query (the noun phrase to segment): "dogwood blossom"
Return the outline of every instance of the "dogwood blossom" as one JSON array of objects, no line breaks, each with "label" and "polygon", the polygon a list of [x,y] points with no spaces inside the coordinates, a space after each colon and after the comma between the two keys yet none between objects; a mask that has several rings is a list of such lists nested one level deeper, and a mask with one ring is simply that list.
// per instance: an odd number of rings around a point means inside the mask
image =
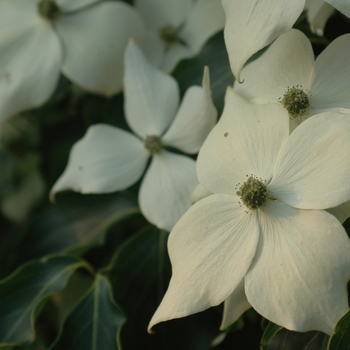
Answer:
[{"label": "dogwood blossom", "polygon": [[225,17],[223,9],[220,1],[206,0],[178,0],[174,1],[154,0],[135,0],[135,6],[144,20],[148,29],[146,37],[142,43],[142,48],[150,61],[161,69],[167,72],[172,71],[180,60],[194,56],[199,52],[206,41],[213,35],[224,27]]},{"label": "dogwood blossom", "polygon": [[323,0],[306,0],[305,8],[307,15],[307,19],[310,25],[311,30],[319,36],[323,36],[324,30],[326,23],[329,18],[334,12],[335,8],[325,1]]},{"label": "dogwood blossom", "polygon": [[[303,10],[305,5],[306,0],[295,0],[291,1],[279,0],[222,0],[223,5],[226,17],[226,22],[224,31],[226,46],[228,51],[231,68],[234,75],[238,81],[242,82],[240,75],[241,70],[248,59],[255,53],[269,44],[279,36],[291,29]],[[347,0],[327,0],[328,3],[349,17],[350,15],[350,2]]]},{"label": "dogwood blossom", "polygon": [[223,322],[223,327],[232,322],[250,305],[265,318],[290,330],[299,331],[319,330],[331,335],[337,321],[348,311],[347,283],[350,277],[350,242],[344,229],[337,219],[323,209],[336,206],[350,198],[349,168],[350,154],[350,119],[344,113],[326,112],[310,118],[301,124],[290,136],[288,130],[288,113],[278,104],[253,105],[242,98],[229,88],[226,95],[225,107],[222,117],[202,146],[197,162],[197,171],[199,182],[213,194],[195,203],[177,223],[169,236],[168,247],[173,273],[168,289],[158,309],[149,324],[149,330],[159,322],[186,316],[225,302],[226,317]]},{"label": "dogwood blossom", "polygon": [[1,0],[0,8],[0,118],[3,119],[24,110],[41,105],[51,96],[57,84],[61,72],[73,82],[87,90],[97,93],[108,95],[115,94],[121,90],[123,73],[123,53],[129,38],[141,39],[143,35],[143,24],[136,11],[130,6],[120,1],[99,2],[92,0]]},{"label": "dogwood blossom", "polygon": [[281,104],[289,113],[291,120],[291,129],[294,129],[296,125],[310,116],[328,110],[343,112],[350,112],[350,101],[348,97],[350,93],[350,68],[348,61],[350,54],[350,34],[343,35],[334,40],[315,60],[311,44],[307,37],[300,30],[293,29],[282,35],[258,58],[242,69],[241,77],[246,81],[242,84],[235,82],[234,87],[237,93],[249,100],[259,103],[273,102]]},{"label": "dogwood blossom", "polygon": [[174,224],[190,206],[191,193],[198,183],[195,168],[195,162],[192,158],[168,151],[167,146],[173,147],[190,154],[197,153],[204,140],[216,122],[217,113],[210,96],[209,68],[204,69],[203,87],[193,86],[188,89],[179,108],[179,92],[177,83],[171,76],[164,73],[147,62],[142,53],[132,41],[126,50],[125,63],[125,73],[124,88],[126,121],[135,135],[116,127],[102,124],[91,126],[83,139],[77,142],[72,149],[67,167],[52,189],[51,196],[58,191],[70,189],[84,193],[105,193],[124,189],[132,185],[142,176],[149,158],[152,157],[151,163],[143,178],[139,194],[139,203],[142,212],[149,221],[159,227],[170,231]]}]

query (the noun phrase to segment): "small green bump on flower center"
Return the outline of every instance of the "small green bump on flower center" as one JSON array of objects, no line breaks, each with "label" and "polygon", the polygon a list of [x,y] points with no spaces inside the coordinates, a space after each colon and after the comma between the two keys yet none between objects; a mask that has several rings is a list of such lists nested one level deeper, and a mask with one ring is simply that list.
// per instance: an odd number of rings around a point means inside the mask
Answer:
[{"label": "small green bump on flower center", "polygon": [[308,95],[308,91],[304,92],[301,85],[297,85],[292,87],[293,88],[288,87],[287,91],[279,101],[283,106],[289,113],[291,119],[295,119],[297,117],[302,117],[307,115],[309,111],[310,104]]},{"label": "small green bump on flower center", "polygon": [[41,16],[46,19],[50,21],[53,21],[57,19],[60,15],[60,9],[54,0],[41,0],[38,4],[38,11],[40,15]]},{"label": "small green bump on flower center", "polygon": [[160,29],[159,36],[161,40],[165,45],[168,49],[179,43],[185,46],[186,46],[186,43],[181,39],[179,35],[178,30],[171,25],[166,25]]},{"label": "small green bump on flower center", "polygon": [[[262,180],[257,178],[253,175],[248,177],[247,180],[241,185],[236,193],[240,198],[244,205],[249,209],[257,209],[265,205],[268,199],[271,197],[266,185]],[[236,185],[239,186],[240,184]]]},{"label": "small green bump on flower center", "polygon": [[154,154],[159,152],[162,150],[163,146],[159,137],[154,135],[149,135],[151,136],[147,136],[144,140],[144,145],[147,150],[152,154]]}]

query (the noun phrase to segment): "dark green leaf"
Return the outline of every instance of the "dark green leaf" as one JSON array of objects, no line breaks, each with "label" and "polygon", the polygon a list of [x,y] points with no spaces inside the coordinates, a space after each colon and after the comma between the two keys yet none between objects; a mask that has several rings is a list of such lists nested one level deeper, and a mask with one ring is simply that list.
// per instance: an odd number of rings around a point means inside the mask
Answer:
[{"label": "dark green leaf", "polygon": [[343,316],[337,324],[335,329],[335,333],[331,338],[329,344],[329,350],[346,350],[350,349],[350,311],[344,316]]},{"label": "dark green leaf", "polygon": [[30,343],[35,339],[34,324],[36,316],[45,301],[48,297],[64,288],[72,273],[80,267],[89,268],[87,264],[79,259],[66,256],[68,257],[51,257],[28,263],[20,268],[0,283],[0,342],[4,345],[9,345],[21,343]]},{"label": "dark green leaf", "polygon": [[301,333],[289,331],[285,329],[282,329],[274,336],[268,344],[262,346],[262,350],[326,350],[329,336],[323,333],[314,331],[311,332]]},{"label": "dark green leaf", "polygon": [[263,336],[261,340],[261,344],[264,345],[265,345],[280,331],[283,327],[277,325],[271,322],[269,322],[264,332]]},{"label": "dark green leaf", "polygon": [[95,281],[82,300],[72,312],[69,316],[65,323],[61,334],[51,349],[56,350],[115,350],[120,349],[117,339],[121,326],[125,322],[125,318],[112,299],[111,290],[108,280],[101,275],[97,275]]}]

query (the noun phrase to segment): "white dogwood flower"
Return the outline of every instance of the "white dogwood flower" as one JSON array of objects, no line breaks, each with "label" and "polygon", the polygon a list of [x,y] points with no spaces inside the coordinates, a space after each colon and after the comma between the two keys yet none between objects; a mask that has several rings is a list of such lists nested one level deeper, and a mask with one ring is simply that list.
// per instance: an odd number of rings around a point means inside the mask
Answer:
[{"label": "white dogwood flower", "polygon": [[217,0],[178,0],[174,1],[154,0],[135,0],[135,6],[144,20],[148,30],[145,39],[142,44],[142,49],[151,62],[161,69],[167,72],[172,71],[180,60],[191,57],[197,54],[208,39],[213,35],[224,27],[225,17],[221,3]]},{"label": "white dogwood flower", "polygon": [[148,160],[152,158],[141,184],[139,195],[139,202],[142,213],[150,222],[163,229],[170,231],[175,223],[190,206],[191,193],[198,183],[195,168],[195,161],[190,157],[167,151],[167,147],[173,147],[189,154],[196,154],[216,121],[217,113],[210,96],[209,69],[205,69],[203,80],[203,87],[193,86],[187,90],[180,106],[178,85],[172,77],[149,64],[135,44],[131,42],[126,50],[124,87],[126,120],[134,134],[112,126],[102,124],[91,126],[84,137],[73,146],[66,169],[52,188],[51,197],[58,191],[71,189],[83,193],[105,193],[126,189],[140,179],[145,170]]},{"label": "white dogwood flower", "polygon": [[[306,2],[305,0],[295,0],[291,1],[279,0],[221,0],[225,11],[226,21],[224,32],[226,45],[228,51],[231,68],[234,75],[238,81],[242,82],[240,75],[241,70],[248,59],[255,53],[269,44],[282,34],[291,29],[303,10]],[[350,2],[347,0],[327,0],[328,3],[349,17],[350,15]]]},{"label": "white dogwood flower", "polygon": [[159,322],[186,316],[225,302],[227,315],[223,322],[223,327],[232,322],[250,305],[265,318],[290,330],[299,331],[319,330],[331,335],[337,322],[348,310],[347,284],[350,277],[350,241],[344,229],[337,219],[323,209],[335,206],[350,199],[350,119],[344,113],[326,112],[310,118],[301,124],[290,136],[288,130],[288,113],[278,104],[255,105],[246,101],[229,88],[222,117],[202,146],[197,161],[197,171],[199,182],[213,194],[195,203],[176,224],[169,237],[168,246],[173,274],[167,291],[149,326],[149,330]]},{"label": "white dogwood flower", "polygon": [[279,103],[288,111],[291,119],[291,129],[294,129],[297,124],[311,116],[327,110],[342,112],[350,112],[350,67],[349,63],[350,51],[350,34],[342,35],[332,42],[315,60],[311,44],[307,37],[300,30],[293,29],[280,36],[261,56],[244,67],[240,76],[246,81],[242,84],[235,82],[235,91],[245,98],[258,103],[274,102]]},{"label": "white dogwood flower", "polygon": [[52,94],[57,84],[61,72],[74,83],[92,92],[107,95],[111,95],[121,91],[123,72],[123,54],[129,38],[141,39],[144,31],[142,21],[134,8],[123,2],[119,1],[98,2],[93,0],[1,0],[0,8],[0,120],[11,116],[23,110],[39,106],[45,102]]},{"label": "white dogwood flower", "polygon": [[329,18],[334,12],[336,9],[327,2],[323,0],[306,0],[305,7],[308,22],[309,22],[311,30],[319,36],[323,36],[324,30],[326,23]]}]

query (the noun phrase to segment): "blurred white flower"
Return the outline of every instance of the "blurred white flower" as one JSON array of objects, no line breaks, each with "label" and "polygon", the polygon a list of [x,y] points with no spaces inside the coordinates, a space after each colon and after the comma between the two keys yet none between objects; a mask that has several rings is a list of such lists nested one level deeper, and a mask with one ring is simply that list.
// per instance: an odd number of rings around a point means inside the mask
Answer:
[{"label": "blurred white flower", "polygon": [[173,1],[155,0],[135,0],[135,6],[144,20],[148,29],[146,38],[142,44],[143,51],[151,62],[161,69],[167,72],[172,71],[180,60],[191,57],[197,54],[208,39],[213,35],[224,27],[225,17],[221,3],[217,0],[177,0]]},{"label": "blurred white flower", "polygon": [[307,15],[307,19],[310,25],[311,31],[322,37],[323,35],[326,22],[336,9],[324,0],[306,0],[305,8]]},{"label": "blurred white flower", "polygon": [[[295,0],[291,1],[281,0],[221,0],[225,11],[226,21],[224,32],[226,45],[228,51],[231,68],[236,80],[243,81],[240,75],[242,69],[247,60],[258,51],[268,45],[279,36],[291,29],[303,10],[305,5],[306,0]],[[328,3],[349,17],[350,15],[350,1],[346,0],[327,0]]]},{"label": "blurred white flower", "polygon": [[142,21],[134,8],[120,1],[97,2],[93,0],[1,0],[0,8],[0,119],[6,118],[26,109],[39,106],[49,98],[55,89],[61,72],[72,81],[87,90],[100,94],[111,95],[120,91],[122,87],[123,67],[123,53],[129,38],[141,39],[144,29]]},{"label": "blurred white flower", "polygon": [[217,113],[210,96],[209,69],[205,69],[203,80],[203,87],[193,86],[188,89],[179,107],[179,93],[176,81],[170,76],[157,69],[146,61],[141,51],[131,42],[126,50],[124,87],[126,120],[134,134],[112,126],[99,124],[90,127],[85,137],[73,146],[67,167],[52,189],[51,196],[60,191],[70,189],[84,193],[103,193],[126,189],[140,179],[146,167],[148,160],[152,157],[151,163],[143,178],[139,194],[139,201],[142,212],[149,221],[159,227],[170,231],[174,224],[191,205],[190,196],[197,183],[195,161],[189,157],[168,151],[165,147],[174,147],[186,153],[196,154],[216,121]]},{"label": "blurred white flower", "polygon": [[323,209],[335,206],[350,198],[350,139],[350,119],[344,113],[326,112],[308,119],[290,135],[288,131],[288,113],[278,104],[253,105],[235,94],[233,89],[229,88],[226,97],[225,109],[221,118],[202,146],[197,161],[197,171],[199,182],[213,194],[195,203],[176,224],[169,237],[168,246],[173,274],[167,291],[158,309],[150,322],[149,329],[160,322],[189,315],[219,304],[225,301],[225,314],[222,329],[234,322],[250,305],[265,318],[290,330],[299,331],[319,330],[331,335],[337,322],[348,310],[347,284],[350,277],[350,241],[344,229],[337,219]]}]

